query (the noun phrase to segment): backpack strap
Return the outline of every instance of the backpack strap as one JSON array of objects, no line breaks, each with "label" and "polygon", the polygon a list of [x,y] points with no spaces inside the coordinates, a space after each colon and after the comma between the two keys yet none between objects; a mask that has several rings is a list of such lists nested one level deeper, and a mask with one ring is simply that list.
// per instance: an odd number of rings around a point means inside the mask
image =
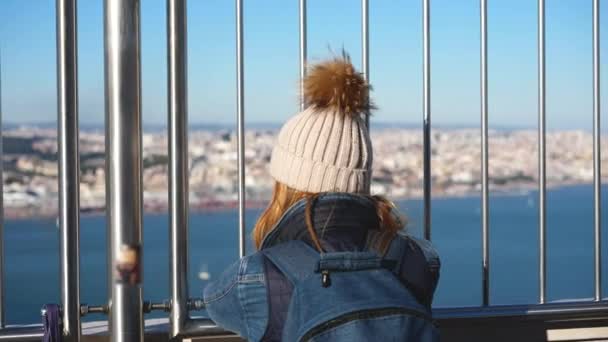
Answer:
[{"label": "backpack strap", "polygon": [[393,270],[396,274],[400,270],[403,260],[403,256],[405,255],[407,246],[402,237],[397,234],[390,243],[385,255],[384,256],[385,259],[394,261],[395,262]]},{"label": "backpack strap", "polygon": [[381,231],[375,231],[375,230],[368,233],[366,244],[366,249],[375,253],[380,256],[389,263],[386,265],[393,265],[389,269],[398,275],[404,261],[404,256],[407,252],[407,248],[408,248],[406,240],[399,234],[395,235],[386,248],[382,249],[381,245],[386,233]]},{"label": "backpack strap", "polygon": [[305,278],[314,273],[315,268],[320,258],[319,253],[303,241],[291,241],[279,244],[270,248],[261,251],[287,278],[294,285]]},{"label": "backpack strap", "polygon": [[419,302],[426,306],[430,307],[438,278],[439,260],[436,253],[431,245],[428,241],[408,235],[397,235],[390,244],[384,258],[388,260],[394,261],[394,266],[393,271],[412,292]]}]

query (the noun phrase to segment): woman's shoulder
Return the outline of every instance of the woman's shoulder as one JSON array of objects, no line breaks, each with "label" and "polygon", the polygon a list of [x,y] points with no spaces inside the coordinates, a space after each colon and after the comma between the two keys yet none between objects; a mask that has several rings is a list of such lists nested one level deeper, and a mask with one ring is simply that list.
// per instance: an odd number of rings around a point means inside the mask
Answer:
[{"label": "woman's shoulder", "polygon": [[214,301],[226,295],[238,283],[254,281],[264,282],[263,260],[263,256],[260,252],[256,252],[250,255],[245,256],[236,261],[225,269],[222,274],[206,286],[204,292],[205,301],[210,302]]},{"label": "woman's shoulder", "polygon": [[260,340],[264,333],[268,318],[267,292],[264,271],[263,254],[256,252],[238,260],[226,269],[221,275],[206,286],[203,292],[203,297],[207,312],[210,318],[221,327],[237,333],[248,340]]}]

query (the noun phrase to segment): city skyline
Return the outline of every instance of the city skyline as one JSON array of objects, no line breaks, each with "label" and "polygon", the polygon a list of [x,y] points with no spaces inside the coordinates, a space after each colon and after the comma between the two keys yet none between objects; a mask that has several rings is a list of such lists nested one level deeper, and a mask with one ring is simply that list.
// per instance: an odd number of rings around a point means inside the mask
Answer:
[{"label": "city skyline", "polygon": [[[30,126],[4,130],[5,203],[6,215],[12,217],[55,215],[57,208],[58,175],[56,131],[51,127],[34,128]],[[225,209],[237,204],[237,145],[235,132],[230,130],[201,130],[193,129],[189,135],[188,159],[190,192],[189,200],[192,210]],[[423,194],[422,132],[418,129],[392,128],[372,130],[374,158],[371,193],[385,195],[395,199],[421,198]],[[479,137],[473,129],[437,129],[432,136],[432,197],[479,196],[481,178]],[[537,152],[535,144],[537,133],[533,130],[493,131],[489,131],[489,185],[492,194],[529,192],[537,189]],[[588,184],[593,181],[592,134],[578,130],[548,133],[547,185],[553,187],[576,184]],[[268,171],[276,130],[262,129],[247,129],[245,133],[245,183],[247,206],[258,207],[266,203],[271,192],[273,181]],[[144,208],[149,211],[165,211],[168,205],[168,168],[167,132],[162,130],[144,132],[142,142]],[[80,133],[81,209],[87,212],[102,212],[105,205],[104,133],[100,130],[85,130]],[[602,159],[603,178],[608,177],[608,156]],[[602,140],[602,149],[608,149],[606,136]]]}]

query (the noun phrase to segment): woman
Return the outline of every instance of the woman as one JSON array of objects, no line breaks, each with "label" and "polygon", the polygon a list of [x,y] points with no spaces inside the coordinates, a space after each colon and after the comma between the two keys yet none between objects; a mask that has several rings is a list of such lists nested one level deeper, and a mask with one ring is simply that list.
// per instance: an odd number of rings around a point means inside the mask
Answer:
[{"label": "woman", "polygon": [[208,285],[204,292],[205,305],[210,316],[218,325],[253,341],[367,341],[371,340],[428,341],[437,339],[437,330],[430,322],[430,306],[439,275],[439,259],[429,242],[416,239],[403,233],[405,222],[400,218],[391,202],[380,196],[371,196],[372,143],[364,118],[373,107],[368,98],[370,87],[352,65],[348,56],[344,55],[312,66],[304,80],[304,98],[307,108],[289,120],[280,130],[270,163],[270,173],[276,181],[271,201],[256,223],[253,236],[257,252],[240,260],[226,270],[218,280]]}]

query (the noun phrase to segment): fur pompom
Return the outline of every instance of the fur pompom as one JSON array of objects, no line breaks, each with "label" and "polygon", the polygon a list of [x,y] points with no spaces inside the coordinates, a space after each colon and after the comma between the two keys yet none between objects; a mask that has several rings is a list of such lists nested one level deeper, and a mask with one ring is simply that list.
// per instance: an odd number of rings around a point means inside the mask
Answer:
[{"label": "fur pompom", "polygon": [[349,56],[344,51],[341,57],[337,57],[311,66],[303,82],[304,101],[306,106],[313,106],[319,109],[333,109],[343,114],[355,116],[369,114],[369,111],[375,107],[370,103],[368,94],[372,87],[365,80],[362,73],[358,72],[352,64]]}]

